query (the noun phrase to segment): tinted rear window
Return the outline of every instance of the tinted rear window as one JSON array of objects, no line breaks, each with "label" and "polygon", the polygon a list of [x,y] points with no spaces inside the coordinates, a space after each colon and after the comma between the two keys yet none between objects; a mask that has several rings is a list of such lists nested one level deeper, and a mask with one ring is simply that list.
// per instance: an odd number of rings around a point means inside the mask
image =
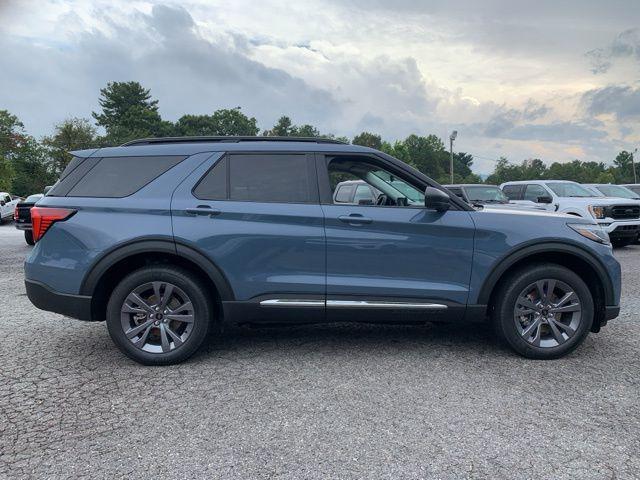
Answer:
[{"label": "tinted rear window", "polygon": [[297,203],[307,203],[317,200],[317,188],[314,184],[315,179],[313,165],[304,154],[239,154],[230,156],[229,175],[229,199],[239,201]]},{"label": "tinted rear window", "polygon": [[180,162],[187,157],[181,156],[160,156],[156,157],[106,157],[101,159],[68,192],[66,196],[79,197],[100,197],[117,198],[131,195]]}]

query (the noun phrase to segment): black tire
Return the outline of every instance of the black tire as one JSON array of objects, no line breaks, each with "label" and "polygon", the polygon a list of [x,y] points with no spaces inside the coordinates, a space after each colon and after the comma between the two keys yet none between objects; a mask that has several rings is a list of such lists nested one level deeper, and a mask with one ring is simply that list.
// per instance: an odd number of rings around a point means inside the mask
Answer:
[{"label": "black tire", "polygon": [[619,239],[612,239],[611,242],[613,247],[616,248],[620,248],[625,247],[632,244],[636,242],[637,238],[623,238]]},{"label": "black tire", "polygon": [[[137,362],[146,365],[166,365],[180,363],[193,355],[207,338],[214,322],[215,309],[205,287],[195,276],[185,269],[171,266],[156,266],[142,268],[126,276],[114,289],[107,305],[106,320],[109,333],[114,342],[122,352]],[[130,320],[149,323],[152,319],[137,320],[125,315],[135,315],[121,312],[128,296],[137,289],[152,282],[160,282],[164,284],[170,284],[183,293],[193,306],[193,322],[188,335],[179,346],[172,342],[172,350],[165,352],[149,352],[137,347],[127,336],[123,324]],[[150,326],[152,332],[155,327],[158,331],[156,335],[160,336],[160,328],[155,326],[157,322]],[[147,315],[139,313],[137,315]]]},{"label": "black tire", "polygon": [[[559,358],[571,352],[583,342],[590,330],[593,322],[594,312],[593,298],[589,289],[583,280],[574,272],[557,264],[543,263],[524,267],[510,274],[502,281],[495,297],[495,303],[492,313],[492,320],[494,328],[499,337],[504,341],[515,351],[525,357],[535,359],[554,359]],[[543,279],[549,279],[564,283],[574,292],[581,307],[581,316],[572,336],[559,345],[553,346],[537,346],[524,339],[516,325],[516,317],[515,313],[516,303],[521,293],[532,284]],[[552,333],[548,325],[547,332]]]},{"label": "black tire", "polygon": [[32,246],[35,245],[35,240],[34,242],[33,234],[32,230],[25,230],[24,233],[25,240],[27,244]]}]

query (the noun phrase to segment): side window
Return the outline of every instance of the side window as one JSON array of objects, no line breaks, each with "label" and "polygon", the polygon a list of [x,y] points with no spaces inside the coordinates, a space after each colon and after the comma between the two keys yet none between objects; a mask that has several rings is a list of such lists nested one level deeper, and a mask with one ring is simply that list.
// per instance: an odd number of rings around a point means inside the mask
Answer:
[{"label": "side window", "polygon": [[[146,156],[144,157],[106,157],[99,160],[94,165],[75,185],[71,187],[66,196],[75,197],[89,197],[120,198],[133,194],[183,160],[185,156],[160,156],[156,157]],[[51,191],[52,195],[56,196],[58,192]],[[68,175],[65,180],[70,179],[72,175]],[[73,172],[79,172],[79,166]],[[55,190],[62,186],[62,181]],[[83,164],[89,165],[89,162],[83,162]]]},{"label": "side window", "polygon": [[510,199],[508,200],[519,200],[523,199],[521,197],[522,185],[507,185],[502,188],[504,194]]},{"label": "side window", "polygon": [[354,187],[353,185],[342,185],[338,187],[335,196],[335,203],[349,203],[351,199],[353,193]]},{"label": "side window", "polygon": [[549,196],[548,192],[542,186],[534,184],[526,185],[524,200],[529,200],[533,202],[538,202],[538,197],[542,197]]},{"label": "side window", "polygon": [[295,203],[309,203],[317,201],[317,188],[314,165],[305,154],[233,154],[229,156],[229,199],[237,201]]},{"label": "side window", "polygon": [[8,195],[7,194],[4,198],[4,201],[7,203],[11,202],[11,197]]},{"label": "side window", "polygon": [[[424,207],[424,194],[421,188],[414,185],[391,170],[381,167],[375,159],[346,156],[340,156],[329,159],[327,171],[331,196],[335,203],[351,203],[363,205],[407,207],[415,206]],[[342,190],[344,182],[356,181],[357,189],[357,195],[352,202],[342,200]]]},{"label": "side window", "polygon": [[219,160],[205,175],[196,186],[193,191],[194,196],[200,199],[211,200],[224,200],[228,198],[227,185],[228,158],[226,156]]},{"label": "side window", "polygon": [[365,185],[358,185],[355,194],[353,202],[356,204],[374,204],[375,200],[372,192],[369,186]]}]

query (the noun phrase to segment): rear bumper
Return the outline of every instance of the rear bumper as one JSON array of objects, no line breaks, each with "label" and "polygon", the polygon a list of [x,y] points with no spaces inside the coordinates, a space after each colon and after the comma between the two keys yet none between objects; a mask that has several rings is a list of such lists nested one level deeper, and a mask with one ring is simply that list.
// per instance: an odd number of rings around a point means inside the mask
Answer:
[{"label": "rear bumper", "polygon": [[32,224],[30,223],[20,223],[14,222],[15,224],[16,229],[21,230],[32,230]]},{"label": "rear bumper", "polygon": [[77,319],[88,321],[92,320],[91,315],[91,296],[74,295],[57,292],[51,289],[47,286],[39,282],[25,280],[26,293],[33,305],[42,310],[53,312]]}]

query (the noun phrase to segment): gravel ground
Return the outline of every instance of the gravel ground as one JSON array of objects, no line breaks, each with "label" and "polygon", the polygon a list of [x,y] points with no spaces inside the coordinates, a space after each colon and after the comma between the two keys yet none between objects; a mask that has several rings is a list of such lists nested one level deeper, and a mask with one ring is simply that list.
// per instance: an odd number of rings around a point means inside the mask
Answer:
[{"label": "gravel ground", "polygon": [[0,390],[0,478],[206,478],[581,478],[640,478],[640,317],[639,312],[640,246],[617,251],[624,273],[622,315],[564,360],[545,362],[528,361],[495,344],[487,328],[443,326],[406,327],[342,325],[232,331],[184,365],[169,367],[141,367],[120,354],[112,344],[103,324],[84,323],[34,309],[24,294],[22,260],[30,250],[12,224],[0,226]]}]

